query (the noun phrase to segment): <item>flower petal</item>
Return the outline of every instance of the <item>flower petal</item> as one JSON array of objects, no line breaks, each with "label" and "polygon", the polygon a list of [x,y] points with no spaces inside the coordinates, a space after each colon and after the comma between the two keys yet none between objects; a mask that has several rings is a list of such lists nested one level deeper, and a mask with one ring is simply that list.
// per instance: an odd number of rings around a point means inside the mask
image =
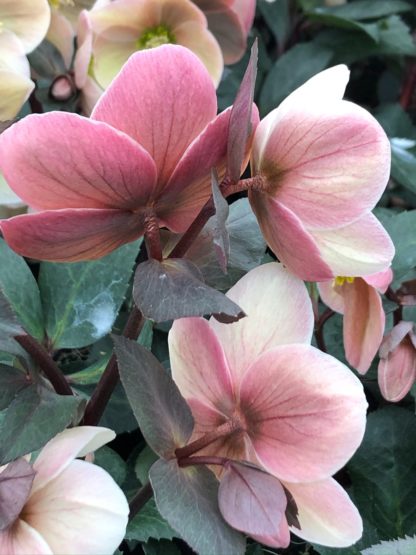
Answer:
[{"label": "flower petal", "polygon": [[399,345],[383,359],[380,360],[378,368],[378,381],[381,393],[385,399],[391,402],[397,402],[404,398],[411,388],[416,380],[416,350],[409,337],[405,337]]},{"label": "flower petal", "polygon": [[248,370],[241,383],[240,401],[241,411],[247,421],[247,429],[257,456],[265,468],[281,480],[293,482],[314,481],[324,479],[341,468],[359,446],[365,430],[367,404],[361,383],[348,368],[332,357],[310,346],[298,344],[280,346],[261,355]]},{"label": "flower petal", "polygon": [[142,144],[155,160],[158,171],[158,183],[162,185],[166,183],[176,165],[188,146],[215,116],[217,108],[215,90],[211,79],[205,68],[195,55],[185,48],[172,45],[165,45],[158,48],[147,50],[134,54],[125,65],[116,79],[100,99],[92,114],[93,119],[104,121],[126,133]]},{"label": "flower petal", "polygon": [[318,283],[318,290],[323,303],[327,305],[332,310],[341,314],[344,314],[345,307],[344,298],[342,294],[342,288],[336,285],[334,280]]},{"label": "flower petal", "polygon": [[44,446],[33,465],[36,474],[32,489],[32,493],[42,488],[51,480],[55,479],[75,458],[84,456],[96,450],[112,440],[116,437],[114,432],[107,428],[92,426],[81,426],[76,428],[67,429],[57,435]]},{"label": "flower petal", "polygon": [[0,121],[7,121],[13,119],[19,112],[23,105],[30,95],[36,85],[28,78],[16,72],[0,69]]},{"label": "flower petal", "polygon": [[10,30],[19,38],[23,45],[26,53],[31,52],[43,39],[47,33],[50,21],[50,8],[47,0],[2,0],[0,4],[0,20],[5,28]]},{"label": "flower petal", "polygon": [[44,539],[39,533],[39,532],[30,526],[24,521],[19,519],[13,526],[2,532],[0,532],[0,553],[10,555],[20,555],[24,554],[37,555],[54,555],[52,551]]},{"label": "flower petal", "polygon": [[[308,98],[308,103],[292,107],[271,131],[262,153],[262,160],[256,162],[257,171],[263,176],[269,189],[273,189],[275,197],[300,218],[307,228],[328,229],[348,224],[373,208],[387,185],[390,171],[390,144],[384,131],[374,118],[363,108],[346,101],[315,105]],[[256,133],[261,135],[262,122]]]},{"label": "flower petal", "polygon": [[234,405],[234,392],[229,369],[221,345],[207,320],[200,318],[181,318],[174,322],[168,336],[172,376],[179,388],[182,395],[187,399],[195,399],[225,414],[229,414]]},{"label": "flower petal", "polygon": [[345,276],[367,276],[383,270],[390,266],[394,253],[394,246],[389,236],[383,227],[373,214],[369,213],[353,223],[346,226],[330,230],[319,231],[313,230],[311,234],[320,252],[322,258],[330,267],[334,275]]},{"label": "flower petal", "polygon": [[361,538],[363,530],[362,520],[357,509],[343,488],[334,479],[330,478],[320,482],[305,484],[296,484],[288,483],[284,484],[293,496],[299,510],[298,519],[302,529],[291,526],[291,531],[301,538],[310,542],[331,547],[344,547],[351,546]]},{"label": "flower petal", "polygon": [[213,318],[210,319],[210,326],[214,329],[225,353],[233,379],[234,384],[239,383],[244,374],[259,355],[282,344],[299,343],[309,343],[312,336],[314,321],[311,302],[304,283],[295,277],[280,264],[276,263],[269,263],[251,270],[230,289],[227,295],[243,309],[247,316],[239,321],[231,324],[222,324]]},{"label": "flower petal", "polygon": [[143,218],[138,214],[115,210],[93,209],[67,209],[57,210],[19,216],[6,220],[0,220],[0,228],[8,244],[19,254],[37,259],[63,262],[99,259],[122,245],[138,238],[143,234]]},{"label": "flower petal", "polygon": [[344,299],[344,308],[343,333],[346,358],[350,365],[362,374],[366,373],[380,346],[383,336],[385,324],[385,316],[380,296],[376,289],[369,285],[362,278],[356,278],[353,283],[344,283],[341,288]]},{"label": "flower petal", "polygon": [[1,167],[11,188],[32,207],[39,209],[80,208],[134,208],[143,206],[151,197],[156,181],[156,168],[149,154],[129,137],[103,123],[90,120],[75,114],[55,112],[49,114],[28,116],[5,131],[0,138]]},{"label": "flower petal", "polygon": [[53,480],[49,481],[46,486],[31,496],[25,508],[25,520],[42,534],[56,555],[64,555],[70,553],[74,555],[112,555],[124,537],[129,509],[126,499],[123,493],[108,473],[100,467],[83,461],[75,460]]},{"label": "flower petal", "polygon": [[254,535],[250,536],[256,541],[265,545],[272,547],[285,548],[289,546],[290,542],[290,532],[286,518],[282,518],[279,528],[279,533],[275,535],[271,536],[272,535],[266,536]]},{"label": "flower petal", "polygon": [[386,270],[372,274],[367,276],[363,276],[363,278],[367,284],[377,289],[380,293],[384,294],[390,284],[393,280],[393,273],[391,268],[387,268]]},{"label": "flower petal", "polygon": [[263,234],[269,246],[283,264],[296,275],[302,279],[312,281],[322,281],[330,279],[335,275],[323,259],[314,239],[296,215],[275,199],[262,193],[249,192],[249,200],[257,218]]}]

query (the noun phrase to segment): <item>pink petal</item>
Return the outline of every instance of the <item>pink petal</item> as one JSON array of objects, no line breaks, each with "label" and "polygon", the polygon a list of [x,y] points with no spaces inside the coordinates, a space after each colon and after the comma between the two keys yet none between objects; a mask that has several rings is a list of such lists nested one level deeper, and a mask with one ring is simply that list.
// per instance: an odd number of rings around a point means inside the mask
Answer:
[{"label": "pink petal", "polygon": [[389,236],[383,227],[373,214],[369,213],[353,223],[346,226],[322,231],[312,230],[311,234],[323,260],[328,264],[334,275],[343,276],[367,276],[384,270],[389,267],[394,255],[394,246]]},{"label": "pink petal", "polygon": [[232,324],[222,324],[211,317],[210,324],[216,334],[224,350],[233,378],[233,382],[237,384],[248,369],[261,354],[280,345],[294,343],[310,343],[314,322],[312,306],[305,284],[287,271],[281,264],[269,263],[256,268],[250,271],[231,288],[227,295],[243,309],[248,316]]},{"label": "pink petal", "polygon": [[52,551],[44,539],[39,533],[39,532],[22,520],[18,520],[12,527],[0,533],[0,553],[7,555],[20,555],[24,554],[37,555],[53,555]]},{"label": "pink petal", "polygon": [[53,480],[31,497],[25,509],[25,518],[28,523],[39,531],[51,547],[54,554],[89,555],[112,555],[124,537],[129,509],[125,496],[109,474],[100,467],[83,461],[75,460]]},{"label": "pink petal", "polygon": [[390,171],[390,144],[382,128],[369,113],[357,105],[343,101],[318,106],[309,102],[305,104],[294,107],[276,124],[269,136],[257,167],[278,200],[299,217],[307,228],[328,229],[348,224],[373,208],[387,185]]},{"label": "pink petal", "polygon": [[141,207],[149,201],[154,190],[156,181],[156,170],[155,165],[149,154],[129,137],[101,122],[93,121],[77,115],[61,112],[56,112],[43,115],[30,115],[14,125],[0,136],[1,168],[11,188],[32,207],[38,209],[83,208],[122,208],[127,209]]},{"label": "pink petal", "polygon": [[223,53],[225,64],[229,65],[235,63],[240,60],[244,53],[246,46],[246,38],[247,34],[243,23],[237,13],[229,8],[220,10],[206,10],[205,12],[207,17],[209,28],[213,33],[220,45]]},{"label": "pink petal", "polygon": [[411,388],[416,380],[416,350],[409,337],[405,337],[397,347],[384,358],[380,360],[378,368],[378,381],[381,393],[386,400],[393,402],[397,402],[404,398]]},{"label": "pink petal", "polygon": [[215,116],[217,107],[215,90],[211,79],[205,68],[195,55],[185,48],[172,45],[165,45],[158,48],[138,52],[131,57],[112,84],[97,104],[92,115],[94,119],[104,121],[128,134],[140,143],[151,155],[155,161],[158,171],[158,182],[161,187],[166,183],[176,165],[188,146]]},{"label": "pink petal", "polygon": [[322,300],[328,307],[338,313],[343,314],[345,309],[344,298],[342,294],[342,288],[335,285],[335,280],[330,280],[332,281],[322,282],[317,284],[319,293]]},{"label": "pink petal", "polygon": [[0,220],[0,228],[8,244],[19,254],[37,259],[64,262],[96,259],[104,256],[125,243],[135,240],[143,234],[143,218],[138,214],[115,210],[93,209],[66,209],[19,216],[6,220]]},{"label": "pink petal", "polygon": [[379,356],[382,358],[387,358],[390,353],[396,349],[396,348],[406,336],[408,334],[412,331],[414,326],[413,322],[405,321],[401,321],[393,327],[388,334],[384,337],[379,350]]},{"label": "pink petal", "polygon": [[230,414],[234,406],[234,392],[229,369],[222,347],[207,320],[200,318],[181,318],[174,322],[168,336],[172,376],[185,399],[194,399],[224,414]]},{"label": "pink petal", "polygon": [[55,479],[75,458],[84,456],[89,453],[93,452],[107,443],[113,440],[116,436],[112,430],[103,427],[83,426],[67,429],[56,436],[45,445],[36,459],[33,465],[36,474],[32,489],[32,494],[36,491],[42,488],[51,480]]},{"label": "pink petal", "polygon": [[365,374],[369,368],[380,346],[383,336],[385,324],[385,316],[380,296],[376,289],[367,284],[362,278],[356,278],[353,283],[344,283],[342,287],[345,306],[343,326],[344,346],[347,361],[360,373]]},{"label": "pink petal", "polygon": [[309,542],[332,547],[345,547],[353,545],[361,538],[363,530],[362,520],[356,508],[343,488],[334,479],[330,478],[323,481],[305,484],[284,483],[285,486],[293,496],[299,510],[298,519],[301,526],[300,530],[294,526],[290,528],[293,533]]},{"label": "pink petal", "polygon": [[393,280],[393,273],[391,268],[387,268],[386,270],[367,276],[363,276],[363,278],[366,282],[366,283],[375,288],[381,293],[384,294]]},{"label": "pink petal", "polygon": [[290,531],[287,522],[286,518],[283,518],[280,524],[278,534],[274,535],[250,535],[254,540],[265,545],[272,547],[278,547],[285,548],[289,546],[290,542]]},{"label": "pink petal", "polygon": [[264,236],[269,246],[283,264],[296,275],[302,279],[312,281],[323,281],[331,279],[334,275],[330,268],[323,259],[313,238],[296,215],[275,199],[262,193],[249,192],[250,203],[255,213]]},{"label": "pink petal", "polygon": [[326,478],[341,468],[357,449],[364,434],[367,404],[361,383],[348,368],[332,357],[310,346],[299,344],[281,346],[262,354],[246,373],[241,384],[240,409],[247,422],[247,432],[251,439],[255,451],[263,467],[281,480],[293,482],[314,481]]}]

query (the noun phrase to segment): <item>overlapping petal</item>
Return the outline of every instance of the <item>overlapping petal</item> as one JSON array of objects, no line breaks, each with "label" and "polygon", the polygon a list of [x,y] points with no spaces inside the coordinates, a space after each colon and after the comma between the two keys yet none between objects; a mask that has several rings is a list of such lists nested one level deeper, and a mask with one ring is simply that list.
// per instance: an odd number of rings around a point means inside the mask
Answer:
[{"label": "overlapping petal", "polygon": [[313,315],[311,302],[303,282],[296,278],[280,265],[275,263],[270,263],[258,267],[242,278],[228,291],[227,296],[239,305],[248,316],[230,325],[220,323],[212,317],[210,323],[218,338],[226,355],[234,383],[239,383],[244,374],[259,355],[282,344],[297,343],[310,343],[313,329]]},{"label": "overlapping petal", "polygon": [[6,29],[10,30],[19,38],[23,45],[26,53],[31,52],[43,39],[47,33],[50,21],[50,8],[47,0],[3,0],[0,4],[0,20]]},{"label": "overlapping petal", "polygon": [[362,521],[358,511],[343,488],[334,479],[330,478],[319,482],[298,484],[288,483],[284,484],[293,496],[299,511],[298,518],[301,528],[291,526],[291,530],[298,536],[310,542],[332,547],[346,547],[352,545],[361,538],[363,528]]},{"label": "overlapping petal", "polygon": [[215,116],[217,108],[215,90],[209,75],[196,56],[182,47],[168,45],[138,53],[132,56],[121,71],[117,79],[101,98],[93,111],[92,118],[105,122],[129,135],[143,146],[155,161],[158,172],[158,183],[160,188],[167,182],[175,167],[189,145]]},{"label": "overlapping petal", "polygon": [[404,398],[416,381],[416,349],[409,338],[405,337],[396,349],[385,358],[380,360],[378,368],[378,381],[381,393],[386,400],[393,402],[397,402]]},{"label": "overlapping petal", "polygon": [[363,437],[366,419],[366,403],[361,384],[345,365],[309,345],[282,345],[261,355],[246,373],[241,383],[240,400],[240,410],[247,420],[247,430],[258,458],[267,470],[283,481],[294,482],[306,482],[324,479],[341,468],[357,449]]},{"label": "overlapping petal", "polygon": [[37,555],[55,555],[42,536],[37,531],[22,520],[18,520],[13,526],[7,530],[0,533],[0,552],[9,555],[20,555],[24,554]]}]

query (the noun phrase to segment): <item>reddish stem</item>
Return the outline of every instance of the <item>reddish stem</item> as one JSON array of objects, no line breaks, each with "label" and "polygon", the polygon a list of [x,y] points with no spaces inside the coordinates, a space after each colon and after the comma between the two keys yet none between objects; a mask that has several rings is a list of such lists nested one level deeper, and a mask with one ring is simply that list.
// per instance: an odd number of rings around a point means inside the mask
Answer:
[{"label": "reddish stem", "polygon": [[185,457],[178,460],[178,464],[180,467],[184,467],[196,465],[214,465],[225,466],[228,462],[230,460],[224,457],[208,456],[193,456],[191,457]]},{"label": "reddish stem", "polygon": [[218,428],[211,432],[206,434],[197,440],[181,448],[176,449],[175,454],[178,460],[184,459],[189,457],[198,451],[211,444],[218,439],[229,435],[241,429],[240,424],[233,420],[228,420],[228,421],[218,427]]},{"label": "reddish stem", "polygon": [[148,481],[135,495],[130,502],[129,505],[130,510],[129,515],[129,520],[132,520],[133,518],[142,508],[153,495],[153,491],[150,483]]},{"label": "reddish stem", "polygon": [[155,213],[151,212],[145,217],[144,226],[144,234],[147,253],[149,258],[161,261],[163,258],[160,236],[159,226],[158,219]]},{"label": "reddish stem", "polygon": [[401,321],[403,320],[403,308],[402,303],[400,298],[393,289],[389,286],[385,294],[386,297],[391,301],[397,304],[399,306],[394,310],[393,317],[393,321],[394,325],[396,325]]},{"label": "reddish stem", "polygon": [[318,348],[322,351],[326,353],[327,351],[324,336],[324,325],[335,313],[331,308],[327,308],[322,314],[319,318],[318,322],[316,323],[314,332]]},{"label": "reddish stem", "polygon": [[402,89],[399,102],[403,109],[406,110],[410,107],[415,94],[416,82],[416,62],[411,63],[408,71],[406,74],[405,80]]}]

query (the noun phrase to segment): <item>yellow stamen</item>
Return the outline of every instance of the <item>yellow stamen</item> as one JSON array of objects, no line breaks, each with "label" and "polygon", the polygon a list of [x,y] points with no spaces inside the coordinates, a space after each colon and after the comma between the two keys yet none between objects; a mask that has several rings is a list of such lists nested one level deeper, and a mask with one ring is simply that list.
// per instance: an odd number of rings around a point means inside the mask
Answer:
[{"label": "yellow stamen", "polygon": [[169,29],[169,28],[163,25],[159,25],[155,27],[144,31],[140,37],[137,42],[137,49],[140,50],[148,49],[152,48],[166,44],[175,44],[176,42],[175,38],[173,34]]},{"label": "yellow stamen", "polygon": [[345,283],[353,283],[355,278],[354,277],[344,276],[337,276],[334,280],[334,286],[341,286]]}]

